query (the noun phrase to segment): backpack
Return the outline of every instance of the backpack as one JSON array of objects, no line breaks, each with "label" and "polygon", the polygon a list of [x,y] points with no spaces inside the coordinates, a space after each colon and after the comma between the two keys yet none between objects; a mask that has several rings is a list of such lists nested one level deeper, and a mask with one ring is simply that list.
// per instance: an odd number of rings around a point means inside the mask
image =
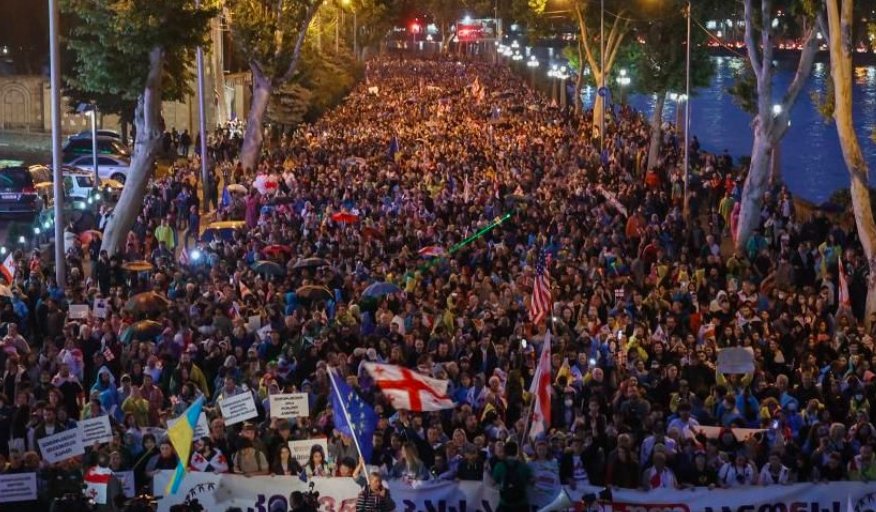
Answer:
[{"label": "backpack", "polygon": [[501,497],[503,501],[513,503],[526,501],[526,483],[524,479],[518,462],[505,461],[506,473],[502,483],[501,492]]}]

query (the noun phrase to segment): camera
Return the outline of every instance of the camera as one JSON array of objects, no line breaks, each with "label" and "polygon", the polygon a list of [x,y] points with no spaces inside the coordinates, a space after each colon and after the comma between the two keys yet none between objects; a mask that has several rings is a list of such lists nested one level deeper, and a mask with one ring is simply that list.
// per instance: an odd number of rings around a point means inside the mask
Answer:
[{"label": "camera", "polygon": [[94,502],[83,494],[81,491],[77,493],[66,493],[59,497],[55,498],[51,506],[51,512],[91,512],[93,509]]},{"label": "camera", "polygon": [[197,499],[191,499],[179,504],[170,507],[170,512],[204,512],[204,508]]}]

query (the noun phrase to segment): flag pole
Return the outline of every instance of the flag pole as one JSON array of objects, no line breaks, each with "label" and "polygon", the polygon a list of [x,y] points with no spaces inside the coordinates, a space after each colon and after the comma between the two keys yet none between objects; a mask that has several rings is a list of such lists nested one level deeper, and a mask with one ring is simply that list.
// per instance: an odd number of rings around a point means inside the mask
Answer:
[{"label": "flag pole", "polygon": [[332,387],[333,392],[335,393],[339,400],[338,401],[341,407],[343,415],[350,428],[352,438],[355,446],[360,457],[364,460],[364,454],[359,445],[358,437],[355,431],[354,423],[352,422],[344,402],[344,397],[341,396],[335,382],[334,369],[330,367],[328,372]]}]

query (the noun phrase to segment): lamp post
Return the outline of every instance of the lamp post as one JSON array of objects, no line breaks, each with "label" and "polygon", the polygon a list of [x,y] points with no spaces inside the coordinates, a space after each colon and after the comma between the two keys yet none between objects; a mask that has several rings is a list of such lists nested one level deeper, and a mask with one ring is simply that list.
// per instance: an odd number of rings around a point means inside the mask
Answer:
[{"label": "lamp post", "polygon": [[92,145],[92,159],[94,178],[93,189],[93,193],[96,197],[99,186],[98,153],[96,135],[97,137],[96,126],[96,105],[89,103],[80,103],[77,108],[77,113],[84,114],[90,119],[90,126]]},{"label": "lamp post", "polygon": [[689,159],[690,143],[689,139],[690,125],[690,94],[691,78],[690,74],[691,68],[691,1],[688,0],[686,12],[687,18],[686,51],[686,79],[685,102],[685,132],[684,141],[685,145],[684,150],[684,177],[683,212],[686,218],[689,213],[689,185],[690,163]]},{"label": "lamp post", "polygon": [[63,199],[63,186],[61,136],[61,81],[59,35],[59,19],[58,0],[48,0],[50,49],[51,118],[52,136],[54,208],[55,224],[55,274],[57,286],[63,290],[66,286],[66,277],[64,244]]},{"label": "lamp post", "polygon": [[539,66],[539,62],[535,56],[536,55],[531,55],[529,61],[527,62],[527,66],[530,70],[531,87],[534,89],[535,87],[535,74],[536,70]]},{"label": "lamp post", "polygon": [[[200,160],[202,189],[204,193],[201,204],[205,212],[209,207],[209,202],[207,199],[207,187],[209,175],[207,160],[208,156],[207,151],[206,107],[204,67],[204,55],[202,46],[198,45],[196,52],[197,78],[199,118],[200,152]],[[200,8],[201,0],[196,0],[196,8]],[[217,73],[222,73],[224,70],[216,70]]]},{"label": "lamp post", "polygon": [[600,84],[597,93],[597,101],[602,101],[602,107],[600,117],[600,153],[604,147],[605,115],[606,102],[605,87],[605,49],[604,26],[604,0],[600,0]]}]

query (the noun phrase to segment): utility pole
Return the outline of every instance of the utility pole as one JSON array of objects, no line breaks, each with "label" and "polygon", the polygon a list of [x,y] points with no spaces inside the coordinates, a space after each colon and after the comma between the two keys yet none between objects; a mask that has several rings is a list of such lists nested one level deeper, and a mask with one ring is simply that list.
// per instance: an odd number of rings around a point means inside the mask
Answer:
[{"label": "utility pole", "polygon": [[686,80],[685,107],[684,166],[683,212],[686,219],[689,213],[689,183],[690,165],[689,158],[690,144],[689,137],[690,127],[691,61],[691,1],[688,0],[687,9],[687,26],[686,49]]},{"label": "utility pole", "polygon": [[51,115],[53,168],[54,218],[55,245],[54,249],[55,263],[55,274],[57,286],[62,289],[66,289],[66,276],[64,242],[64,233],[65,225],[63,213],[64,196],[62,166],[61,135],[61,80],[59,38],[59,19],[58,0],[48,0],[50,44]]},{"label": "utility pole", "polygon": [[[208,168],[206,117],[205,81],[204,72],[204,56],[202,46],[198,46],[196,52],[197,77],[198,95],[199,123],[200,145],[200,154],[201,178],[203,194],[203,198],[201,201],[201,207],[203,211],[207,210],[209,202],[207,199],[207,191],[209,171]],[[200,8],[201,0],[196,0],[196,8]]]}]

